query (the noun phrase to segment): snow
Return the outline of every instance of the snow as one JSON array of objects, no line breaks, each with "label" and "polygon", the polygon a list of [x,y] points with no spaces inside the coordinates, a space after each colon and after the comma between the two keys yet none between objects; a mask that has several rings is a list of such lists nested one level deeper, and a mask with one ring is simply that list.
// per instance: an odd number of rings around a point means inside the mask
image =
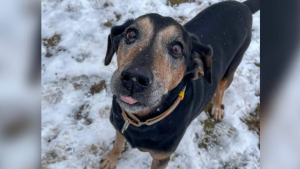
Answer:
[{"label": "snow", "polygon": [[[168,6],[166,0],[150,0],[144,1],[128,0],[124,1],[120,0],[103,1],[97,0],[84,0],[80,1],[66,0],[42,0],[42,39],[50,39],[55,35],[60,36],[60,41],[50,49],[42,43],[42,123],[41,131],[42,147],[42,167],[50,169],[71,168],[69,169],[99,168],[99,163],[101,159],[112,147],[115,135],[115,131],[108,118],[112,99],[112,95],[109,86],[111,76],[116,67],[116,56],[109,66],[104,66],[103,61],[106,53],[107,37],[110,31],[109,27],[105,26],[109,22],[113,25],[120,25],[128,19],[137,17],[147,13],[157,13],[174,18],[183,24],[192,18],[199,12],[212,4],[219,2],[221,0],[207,0],[203,2],[184,3],[173,6]],[[224,95],[225,116],[222,122],[216,124],[208,130],[205,124],[210,122],[210,118],[204,113],[194,120],[186,132],[179,146],[172,156],[167,168],[195,169],[206,168],[243,168],[247,169],[260,168],[259,136],[246,125],[241,119],[246,118],[255,110],[260,101],[260,68],[254,64],[260,62],[260,12],[254,14],[252,42],[241,63],[235,75],[234,81]],[[123,153],[116,169],[143,169],[150,168],[152,157],[148,154],[132,148],[127,144],[127,150]],[[94,94],[90,89],[94,84],[98,84],[103,80],[105,81],[104,88]],[[52,57],[46,57],[47,51],[52,53]]]}]

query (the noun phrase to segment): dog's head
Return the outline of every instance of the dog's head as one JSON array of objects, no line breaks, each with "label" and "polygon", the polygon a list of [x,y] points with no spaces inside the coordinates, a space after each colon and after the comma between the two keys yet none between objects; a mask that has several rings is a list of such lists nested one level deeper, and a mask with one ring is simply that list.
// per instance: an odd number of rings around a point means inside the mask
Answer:
[{"label": "dog's head", "polygon": [[128,20],[122,25],[113,27],[108,38],[108,46],[105,61],[105,66],[110,63],[114,53],[116,53],[118,69],[114,73],[111,82],[111,86],[112,92],[120,106],[126,111],[132,113],[136,113],[145,111],[155,107],[161,103],[163,96],[176,87],[181,82],[183,78],[189,78],[194,80],[203,77],[211,83],[211,74],[212,50],[210,46],[204,45],[199,42],[198,38],[192,35],[183,28],[180,24],[170,17],[163,17],[157,14],[146,14],[134,20]]}]

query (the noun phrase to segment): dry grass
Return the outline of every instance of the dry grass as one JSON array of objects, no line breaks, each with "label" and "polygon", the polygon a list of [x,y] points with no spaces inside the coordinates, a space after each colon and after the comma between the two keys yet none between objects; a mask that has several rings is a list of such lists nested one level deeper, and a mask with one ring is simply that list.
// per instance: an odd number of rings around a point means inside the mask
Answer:
[{"label": "dry grass", "polygon": [[[249,130],[256,132],[256,133],[260,138],[260,104],[258,104],[258,105],[254,112],[252,112],[246,117],[242,119],[241,120],[248,126]],[[212,138],[214,144],[216,144],[215,140],[213,140],[217,137],[213,135],[213,131],[215,127],[216,123],[213,119],[212,121],[211,118],[209,118],[202,123],[204,125],[203,129],[205,133],[205,135],[210,136],[210,138]],[[204,138],[201,143],[198,144],[199,148],[207,148],[208,142],[210,141],[211,143],[211,140],[207,140],[207,138]],[[212,102],[210,102],[206,108],[204,110],[208,117],[210,117],[210,113],[212,108]],[[196,139],[199,138],[199,137],[196,133]],[[260,142],[258,146],[260,147]]]},{"label": "dry grass", "polygon": [[93,96],[95,93],[99,93],[104,89],[106,88],[106,84],[104,80],[100,81],[99,83],[95,84],[92,86],[91,85],[90,91]]},{"label": "dry grass", "polygon": [[81,105],[77,111],[75,113],[75,119],[78,120],[84,119],[84,124],[89,125],[94,121],[92,119],[87,116],[89,116],[89,112],[90,106],[88,104],[84,104],[82,105]]},{"label": "dry grass", "polygon": [[47,50],[46,57],[51,57],[56,53],[60,52],[61,51],[65,51],[67,50],[61,47],[57,47],[58,44],[61,40],[61,35],[57,34],[54,35],[54,36],[48,39],[46,38],[43,39],[43,44],[46,48]]},{"label": "dry grass", "polygon": [[178,5],[182,3],[193,2],[195,2],[195,0],[168,0],[167,3],[167,5],[173,6]]},{"label": "dry grass", "polygon": [[[258,104],[258,105],[254,112],[250,113],[246,118],[240,119],[248,126],[249,130],[256,132],[256,133],[259,137],[260,139],[260,104]],[[258,146],[260,147],[260,142]]]}]

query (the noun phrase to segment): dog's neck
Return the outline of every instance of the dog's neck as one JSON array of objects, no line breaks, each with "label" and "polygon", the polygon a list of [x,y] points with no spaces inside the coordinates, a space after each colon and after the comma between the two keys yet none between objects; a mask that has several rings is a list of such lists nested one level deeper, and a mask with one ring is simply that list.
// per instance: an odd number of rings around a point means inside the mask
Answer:
[{"label": "dog's neck", "polygon": [[157,116],[163,113],[174,104],[175,100],[178,98],[178,94],[182,91],[185,86],[186,86],[187,82],[186,80],[182,80],[175,88],[167,93],[163,98],[160,104],[157,106],[151,109],[150,108],[142,112],[141,112],[134,115],[139,118],[140,121],[144,121],[150,118],[156,117]]}]

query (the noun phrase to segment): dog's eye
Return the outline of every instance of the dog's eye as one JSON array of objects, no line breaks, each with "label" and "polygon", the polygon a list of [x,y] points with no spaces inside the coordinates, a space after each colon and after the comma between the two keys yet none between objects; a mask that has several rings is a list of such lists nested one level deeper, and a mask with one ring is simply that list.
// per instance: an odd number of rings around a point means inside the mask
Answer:
[{"label": "dog's eye", "polygon": [[126,35],[126,37],[129,43],[130,42],[134,42],[132,41],[136,40],[137,36],[137,33],[133,30],[129,30]]},{"label": "dog's eye", "polygon": [[173,46],[172,44],[171,52],[176,55],[180,55],[182,53],[182,49],[180,45],[176,44],[174,44]]}]

